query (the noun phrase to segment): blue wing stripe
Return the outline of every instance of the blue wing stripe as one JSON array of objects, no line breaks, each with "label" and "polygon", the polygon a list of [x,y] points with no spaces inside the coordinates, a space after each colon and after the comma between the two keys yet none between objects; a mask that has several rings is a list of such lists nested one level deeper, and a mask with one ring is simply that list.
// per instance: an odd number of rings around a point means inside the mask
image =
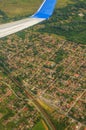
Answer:
[{"label": "blue wing stripe", "polygon": [[12,34],[27,28],[34,25],[39,23],[49,18],[52,14],[57,0],[44,0],[44,2],[43,3],[35,14],[28,18],[13,22],[5,24],[0,25],[0,38],[4,37],[8,35]]},{"label": "blue wing stripe", "polygon": [[45,19],[49,18],[52,14],[54,10],[55,6],[57,0],[44,0],[44,1],[38,10],[32,17],[35,18],[45,18]]}]

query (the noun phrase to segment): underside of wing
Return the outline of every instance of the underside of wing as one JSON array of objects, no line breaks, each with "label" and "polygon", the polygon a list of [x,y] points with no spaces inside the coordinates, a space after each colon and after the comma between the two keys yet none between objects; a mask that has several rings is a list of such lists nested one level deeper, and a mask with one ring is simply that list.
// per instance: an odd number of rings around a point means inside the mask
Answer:
[{"label": "underside of wing", "polygon": [[43,21],[47,19],[52,15],[56,2],[56,0],[44,0],[44,1],[36,13],[30,17],[25,19],[9,23],[0,25],[0,38],[4,37],[8,35],[12,34],[27,28]]},{"label": "underside of wing", "polygon": [[46,19],[36,18],[29,18],[25,19],[14,22],[1,25],[0,26],[0,38],[4,37],[11,34],[15,33],[22,30],[34,25],[45,20]]}]

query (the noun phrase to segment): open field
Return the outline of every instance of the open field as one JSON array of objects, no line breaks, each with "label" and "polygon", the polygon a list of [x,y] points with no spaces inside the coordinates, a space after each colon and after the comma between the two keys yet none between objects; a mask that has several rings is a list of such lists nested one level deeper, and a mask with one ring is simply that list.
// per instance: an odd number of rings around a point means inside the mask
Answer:
[{"label": "open field", "polygon": [[[27,90],[32,92],[36,99],[40,98],[39,102],[42,107],[48,113],[51,120],[55,126],[57,130],[73,130],[78,127],[81,130],[85,130],[86,126],[86,88],[85,77],[86,65],[86,54],[85,56],[86,48],[86,4],[85,0],[58,0],[54,14],[49,20],[43,23],[38,25],[14,34],[0,40],[0,130],[10,130],[14,129],[21,130],[23,127],[23,130],[45,130],[46,124],[44,125],[41,117],[38,111],[30,102],[32,101],[22,100],[26,98],[20,88],[17,87],[14,82],[11,81],[5,71],[4,66],[2,67],[1,60],[9,70],[9,75],[15,78],[19,82],[24,85]],[[14,20],[23,18],[31,14],[36,11],[42,0],[37,0],[35,3],[35,0],[12,0],[8,1],[6,0],[2,0],[0,3],[0,21],[1,23]],[[56,109],[52,112],[51,106]]]},{"label": "open field", "polygon": [[[21,16],[33,14],[38,8],[42,2],[44,0],[37,0],[35,3],[35,0],[23,0],[25,1],[21,0],[17,0],[19,1],[15,0],[8,1],[6,0],[2,0],[4,1],[0,1],[0,10],[4,11],[6,14],[6,15],[10,17]],[[67,0],[62,1],[64,0],[58,0],[58,5],[57,3],[56,8],[62,7],[67,5],[68,4],[73,2],[70,2],[70,0],[69,1]]]},{"label": "open field", "polygon": [[37,123],[32,130],[48,130],[46,129],[45,128],[44,123],[41,121]]},{"label": "open field", "polygon": [[[50,20],[44,24],[45,26],[41,30],[37,30],[40,32],[40,31],[48,33],[55,34],[61,37],[62,35],[65,39],[79,43],[85,44],[86,42],[86,35],[85,37],[86,31],[86,1],[84,0],[75,1],[69,0],[58,0],[58,2],[55,9],[54,14]],[[23,1],[23,0],[16,1],[12,0],[10,1],[2,0],[4,1],[0,1],[0,23],[2,23],[15,20],[21,19],[28,16],[33,14],[38,8],[42,2],[42,0],[37,0],[36,2],[33,0],[27,0]]]},{"label": "open field", "polygon": [[4,11],[9,17],[22,16],[31,14],[35,12],[38,8],[42,2],[42,0],[37,0],[35,3],[35,0],[12,0],[8,1],[6,0],[2,0],[4,1],[0,1],[0,10]]},{"label": "open field", "polygon": [[45,27],[39,30],[41,32],[45,32],[58,35],[60,36],[64,36],[67,40],[77,42],[75,43],[79,43],[86,44],[86,34],[85,36],[86,32],[86,1],[82,0],[84,1],[78,0],[80,1],[75,1],[69,4],[67,4],[67,0],[65,4],[61,4],[59,7],[60,1],[57,5],[58,9],[57,7],[56,9],[53,16],[50,20],[45,23]]}]

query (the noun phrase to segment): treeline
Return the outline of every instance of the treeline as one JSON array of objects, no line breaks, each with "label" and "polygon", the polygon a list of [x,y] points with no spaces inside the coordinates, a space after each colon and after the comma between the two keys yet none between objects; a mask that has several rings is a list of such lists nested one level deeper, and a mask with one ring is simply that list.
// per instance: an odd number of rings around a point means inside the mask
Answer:
[{"label": "treeline", "polygon": [[8,17],[4,11],[0,10],[0,22],[4,22],[8,21],[9,18]]},{"label": "treeline", "polygon": [[79,43],[86,44],[86,35],[85,37],[86,31],[86,12],[84,11],[80,11],[82,10],[86,10],[86,2],[84,1],[77,1],[75,2],[74,0],[75,4],[69,4],[65,7],[57,9],[56,9],[52,18],[46,22],[45,21],[46,26],[44,27],[47,27],[42,29],[42,31],[40,28],[39,30],[42,34],[43,30],[45,32],[52,33],[59,35],[67,37],[65,38],[71,41],[73,41]]},{"label": "treeline", "polygon": [[12,17],[9,17],[4,11],[0,10],[0,23],[6,23],[6,22],[19,20],[23,18],[29,17],[29,15],[20,16],[22,15],[20,15]]}]

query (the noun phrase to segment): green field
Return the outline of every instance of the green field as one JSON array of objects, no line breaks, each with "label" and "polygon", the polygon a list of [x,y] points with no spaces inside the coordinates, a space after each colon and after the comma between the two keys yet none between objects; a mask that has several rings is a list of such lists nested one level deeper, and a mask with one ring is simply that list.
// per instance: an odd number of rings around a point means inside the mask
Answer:
[{"label": "green field", "polygon": [[[83,79],[82,71],[84,70],[84,64],[82,64],[80,71],[78,70],[77,72],[80,76],[80,83],[79,79],[71,75],[75,75],[76,71],[72,67],[77,68],[79,64],[83,62],[84,57],[83,56],[84,50],[83,53],[81,48],[85,46],[79,44],[86,44],[86,0],[58,0],[58,4],[56,6],[54,13],[52,17],[46,21],[30,28],[9,36],[0,40],[1,52],[0,50],[1,57],[0,55],[0,60],[11,64],[5,64],[10,70],[8,75],[12,75],[15,79],[21,83],[25,80],[25,83],[29,84],[28,80],[30,77],[30,83],[29,87],[35,86],[37,83],[37,87],[41,85],[43,90],[48,86],[47,81],[54,78],[58,80],[58,87],[59,91],[62,87],[62,91],[67,82],[62,82],[68,80],[70,77],[71,79],[71,85],[74,78],[75,86],[77,80],[81,86],[81,87],[85,88],[82,83]],[[30,117],[34,123],[30,130],[47,130],[46,128],[47,126],[39,116],[38,113],[31,115],[36,111],[34,107],[27,104],[26,105],[26,100],[22,100],[23,104],[20,104],[21,100],[16,98],[17,97],[13,94],[4,98],[4,96],[7,92],[9,90],[8,86],[1,83],[1,87],[0,91],[2,102],[0,102],[0,130],[6,130],[21,129],[18,127],[24,124],[26,130],[26,125],[30,126],[28,122]],[[0,0],[0,23],[6,23],[10,21],[13,21],[24,18],[34,13],[39,7],[43,0]],[[52,122],[58,130],[66,130],[66,126],[70,125],[70,119],[61,117],[61,113],[56,115],[56,120],[51,117]],[[13,83],[9,78],[6,72],[2,70],[0,73],[1,80],[9,83],[12,88],[16,93],[21,94],[20,97],[24,95],[24,91]],[[52,109],[45,104],[41,102],[41,106],[46,108],[47,111],[52,113]],[[70,69],[66,73],[67,67],[66,62],[67,56],[70,63]],[[58,49],[60,44],[66,40],[65,48]],[[55,63],[55,69],[50,65],[49,67],[47,61]],[[65,90],[63,95],[64,99],[68,99],[68,95]],[[25,104],[28,111],[21,111]],[[66,100],[71,103],[73,97],[69,95],[70,99]],[[35,75],[36,72],[36,68],[42,70]],[[34,88],[33,92],[31,87],[30,89],[35,95],[37,92]],[[61,95],[58,90],[57,94],[58,100]],[[1,68],[5,69],[3,62],[1,62]],[[54,72],[50,78],[49,73]],[[48,57],[53,54],[55,53],[52,58]],[[52,91],[50,89],[49,93],[50,95]],[[17,115],[18,119],[13,117]],[[37,120],[33,117],[37,116]],[[76,65],[71,65],[72,62]],[[29,63],[29,61],[32,57],[32,59]],[[78,56],[79,52],[81,55]],[[67,46],[70,45],[70,47]],[[56,73],[55,71],[56,68]],[[56,84],[57,86],[57,81]],[[81,119],[81,114],[80,117]]]},{"label": "green field", "polygon": [[81,0],[70,2],[68,4],[67,0],[63,3],[59,1],[59,3],[57,5],[58,8],[56,8],[53,16],[48,22],[45,22],[46,29],[45,27],[41,29],[40,29],[37,31],[44,32],[51,34],[56,34],[56,35],[65,37],[66,40],[67,38],[67,40],[82,44],[86,44],[86,2],[85,0]]},{"label": "green field", "polygon": [[[45,29],[45,27],[41,30],[37,30],[40,32],[45,32],[49,33],[56,34],[59,36],[61,36],[65,37],[65,39],[79,43],[86,44],[86,35],[85,37],[86,31],[86,1],[84,0],[77,0],[79,1],[71,0],[58,0],[58,5],[57,3],[56,8],[53,17],[45,23],[46,27]],[[0,23],[2,23],[6,22],[20,19],[24,17],[26,17],[34,13],[38,8],[42,2],[42,0],[37,0],[35,3],[35,0],[10,0],[12,1],[2,0],[4,1],[0,1]]]},{"label": "green field", "polygon": [[2,0],[4,1],[0,1],[0,10],[1,10],[6,13],[7,16],[11,17],[20,16],[21,14],[21,16],[29,14],[31,14],[38,9],[38,8],[42,2],[42,0],[37,0],[35,3],[35,0],[12,0],[8,1],[6,0]]},{"label": "green field", "polygon": [[43,121],[41,121],[37,123],[32,130],[45,130],[45,128],[42,122]]},{"label": "green field", "polygon": [[[79,1],[71,0],[58,0],[58,2],[56,6],[53,17],[45,23],[46,29],[45,26],[42,30],[38,30],[40,33],[41,31],[43,32],[55,34],[59,36],[63,36],[66,39],[70,41],[72,41],[83,44],[86,44],[86,35],[85,37],[86,31],[86,1],[84,0],[77,0]],[[4,1],[0,1],[0,23],[4,23],[10,21],[17,20],[28,16],[34,13],[38,8],[42,2],[44,0],[37,0],[35,3],[35,0],[10,0],[12,1],[2,0]]]},{"label": "green field", "polygon": [[[0,10],[4,12],[7,16],[11,18],[19,16],[24,16],[32,14],[36,11],[42,2],[44,0],[37,0],[35,3],[35,0],[17,0],[19,1],[15,0],[8,1],[6,0],[2,0],[4,1],[0,1]],[[59,7],[61,7],[68,5],[66,4],[73,3],[69,0],[70,1],[66,0],[62,1],[64,0],[58,0],[58,4],[56,5],[57,9]]]}]

